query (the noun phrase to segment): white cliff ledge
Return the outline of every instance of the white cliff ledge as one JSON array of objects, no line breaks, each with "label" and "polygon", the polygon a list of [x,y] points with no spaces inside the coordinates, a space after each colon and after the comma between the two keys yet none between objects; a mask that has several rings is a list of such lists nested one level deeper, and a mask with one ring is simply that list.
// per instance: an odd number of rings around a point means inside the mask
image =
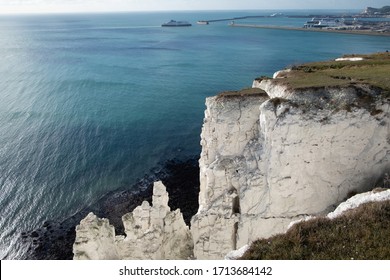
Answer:
[{"label": "white cliff ledge", "polygon": [[199,213],[192,219],[191,230],[195,243],[194,253],[197,258],[221,259],[228,252],[236,249],[257,239],[284,232],[291,221],[303,216],[321,214],[333,209],[336,205],[344,200],[350,192],[360,192],[369,190],[380,177],[390,169],[389,160],[390,147],[389,140],[389,104],[380,102],[375,106],[382,112],[374,116],[365,109],[356,109],[350,112],[312,109],[292,105],[289,100],[275,102],[264,98],[238,97],[234,99],[220,99],[213,97],[206,100],[207,107],[202,134],[202,152],[200,162],[200,178]]},{"label": "white cliff ledge", "polygon": [[[289,70],[275,73],[274,79],[255,80],[253,86],[266,91],[267,96],[258,96],[239,94],[207,98],[205,116],[201,137],[200,180],[199,211],[192,219],[191,230],[194,241],[194,256],[199,259],[221,259],[228,253],[256,240],[285,232],[290,221],[311,215],[323,214],[332,210],[350,194],[370,190],[378,179],[390,170],[390,108],[388,94],[387,70],[378,59],[379,71],[374,71],[378,76],[377,80],[368,71],[373,69],[365,63],[360,71],[349,61],[336,67],[339,74],[344,66],[349,68],[343,73],[352,77],[330,76],[334,64],[327,64],[326,75],[321,86],[321,69],[325,66],[318,64],[300,72]],[[366,74],[366,78],[358,80],[358,76]],[[304,71],[309,73],[306,78]]]},{"label": "white cliff ledge", "polygon": [[[390,171],[390,114],[388,72],[380,62],[376,79],[367,73],[365,80],[357,78],[370,67],[364,64],[364,69],[357,71],[351,63],[362,63],[347,61],[335,70],[339,71],[346,64],[350,77],[328,75],[325,80],[326,86],[319,86],[321,64],[307,70],[315,86],[296,86],[308,83],[303,76],[295,77],[297,73],[291,70],[278,72],[273,79],[256,80],[253,85],[256,89],[226,93],[206,99],[206,108],[201,140],[199,211],[191,220],[191,234],[185,225],[178,210],[172,213],[167,205],[168,197],[160,184],[155,185],[156,193],[153,197],[153,207],[145,203],[123,218],[127,236],[115,237],[113,227],[104,219],[99,219],[90,214],[78,225],[76,240],[74,247],[75,259],[187,259],[193,256],[198,259],[223,259],[226,254],[258,239],[285,232],[290,222],[311,215],[321,215],[333,210],[352,193],[358,193],[370,190],[385,173]],[[285,81],[289,79],[293,80],[295,87]]]}]

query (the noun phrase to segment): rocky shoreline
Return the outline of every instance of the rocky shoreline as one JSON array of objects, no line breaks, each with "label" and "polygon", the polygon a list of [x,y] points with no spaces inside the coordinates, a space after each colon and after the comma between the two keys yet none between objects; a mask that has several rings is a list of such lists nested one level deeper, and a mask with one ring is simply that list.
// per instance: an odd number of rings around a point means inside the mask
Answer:
[{"label": "rocky shoreline", "polygon": [[192,157],[184,160],[170,160],[151,170],[150,173],[140,180],[130,188],[110,192],[100,199],[94,204],[77,213],[61,222],[53,221],[47,221],[39,228],[29,232],[23,232],[20,236],[21,242],[27,249],[22,259],[37,260],[69,260],[73,259],[73,254],[72,249],[76,234],[75,227],[89,212],[93,212],[98,216],[102,218],[108,218],[115,229],[116,234],[124,234],[124,230],[121,218],[124,214],[132,211],[145,200],[151,202],[152,198],[153,182],[160,180],[164,183],[169,194],[169,205],[173,210],[180,208],[187,226],[192,216],[195,214],[198,209],[199,177],[198,157]]}]

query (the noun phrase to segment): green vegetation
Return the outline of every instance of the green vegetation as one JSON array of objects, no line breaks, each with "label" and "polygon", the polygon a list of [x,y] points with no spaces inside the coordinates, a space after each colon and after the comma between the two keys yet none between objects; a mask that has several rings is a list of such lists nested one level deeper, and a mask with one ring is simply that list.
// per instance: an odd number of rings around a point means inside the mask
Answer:
[{"label": "green vegetation", "polygon": [[338,61],[318,62],[305,64],[293,67],[291,72],[287,73],[285,79],[280,79],[278,82],[282,83],[294,89],[317,88],[341,86],[348,86],[356,84],[367,84],[377,88],[383,89],[386,93],[390,92],[390,53],[386,52],[369,55],[353,55],[356,57],[361,57],[365,59],[361,61]]},{"label": "green vegetation", "polygon": [[317,218],[309,221],[296,224],[285,234],[277,235],[271,238],[255,241],[241,259],[268,259],[287,260],[291,259],[300,260],[317,259],[315,260],[326,259],[334,260],[345,259],[390,259],[390,201],[378,202],[366,203],[355,209],[350,210],[343,215],[332,220],[325,218]]},{"label": "green vegetation", "polygon": [[222,92],[218,94],[218,98],[219,98],[226,97],[224,98],[243,96],[268,96],[265,91],[262,90],[258,88],[247,88],[237,91],[228,91]]}]

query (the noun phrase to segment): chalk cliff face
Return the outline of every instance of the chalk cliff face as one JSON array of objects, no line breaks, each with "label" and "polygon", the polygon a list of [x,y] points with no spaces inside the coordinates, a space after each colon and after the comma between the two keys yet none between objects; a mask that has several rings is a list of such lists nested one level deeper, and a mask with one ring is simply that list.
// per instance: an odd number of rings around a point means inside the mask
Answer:
[{"label": "chalk cliff face", "polygon": [[191,235],[179,209],[171,212],[168,203],[168,195],[164,185],[160,182],[154,183],[153,194],[153,205],[151,206],[145,201],[131,213],[126,214],[122,218],[126,236],[115,236],[115,232],[114,227],[110,225],[108,219],[101,219],[91,213],[84,219],[80,223],[76,228],[76,239],[73,247],[74,259],[141,259],[187,259],[192,257],[193,247]]},{"label": "chalk cliff face", "polygon": [[161,182],[155,184],[152,207],[146,202],[122,218],[127,236],[115,236],[114,229],[107,220],[89,214],[76,229],[77,233],[74,248],[74,259],[186,259],[194,257],[198,259],[223,259],[226,254],[258,239],[285,232],[291,221],[303,218],[327,213],[352,194],[370,190],[382,176],[390,171],[390,106],[388,96],[379,88],[367,84],[351,83],[344,86],[316,87],[301,89],[295,89],[282,82],[291,71],[286,70],[275,73],[273,79],[254,80],[253,87],[261,90],[248,90],[207,98],[205,116],[201,136],[199,211],[191,220],[191,233],[185,224],[179,209],[172,212],[168,206],[168,196]]},{"label": "chalk cliff face", "polygon": [[115,232],[114,227],[110,225],[108,219],[100,219],[91,212],[80,223],[76,228],[76,238],[73,246],[74,260],[97,260],[101,259],[116,260],[120,258],[115,244]]},{"label": "chalk cliff face", "polygon": [[325,213],[331,210],[351,193],[365,191],[372,187],[376,180],[390,168],[390,116],[389,101],[380,96],[380,90],[364,85],[342,87],[293,90],[276,81],[282,79],[285,72],[281,71],[274,76],[274,80],[255,81],[253,86],[264,90],[268,96],[240,96],[212,97],[207,99],[204,123],[201,136],[202,153],[200,160],[200,177],[199,212],[192,218],[191,229],[194,242],[194,254],[197,259],[220,259],[229,252],[262,237],[268,237],[274,234],[284,232],[291,221],[305,216]]}]

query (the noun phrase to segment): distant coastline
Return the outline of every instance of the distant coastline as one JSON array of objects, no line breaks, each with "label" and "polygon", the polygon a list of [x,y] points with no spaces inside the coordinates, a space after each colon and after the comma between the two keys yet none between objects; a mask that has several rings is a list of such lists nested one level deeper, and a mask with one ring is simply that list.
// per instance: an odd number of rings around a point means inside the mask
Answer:
[{"label": "distant coastline", "polygon": [[[236,27],[242,27],[285,30],[302,31],[327,32],[346,34],[371,35],[380,36],[390,36],[390,6],[386,6],[379,9],[367,7],[363,12],[357,13],[346,13],[338,14],[326,13],[306,15],[302,14],[291,15],[280,12],[264,15],[251,15],[217,19],[199,20],[197,24],[207,24],[217,22],[230,21],[229,26]],[[262,23],[247,22],[242,23],[241,20],[252,19],[260,19],[263,18],[298,18],[307,19],[312,18],[300,27],[293,25],[270,25]]]}]

